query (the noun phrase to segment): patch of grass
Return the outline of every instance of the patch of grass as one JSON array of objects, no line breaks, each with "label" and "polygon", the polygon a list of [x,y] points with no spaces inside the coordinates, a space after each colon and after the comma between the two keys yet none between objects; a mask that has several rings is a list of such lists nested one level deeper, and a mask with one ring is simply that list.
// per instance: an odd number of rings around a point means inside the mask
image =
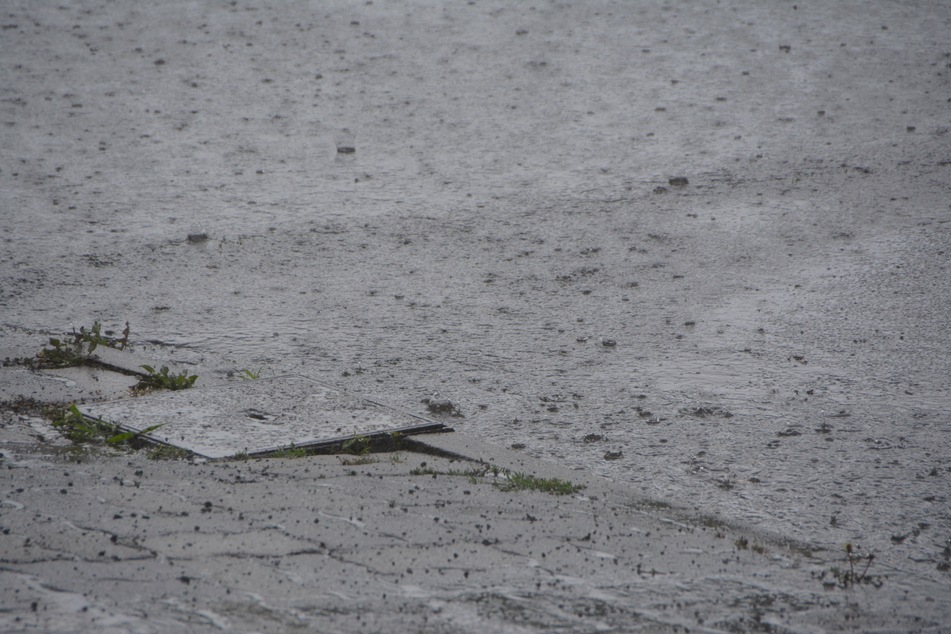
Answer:
[{"label": "patch of grass", "polygon": [[244,369],[240,370],[237,374],[242,380],[256,380],[260,378],[262,374],[263,368],[259,368],[256,372],[249,369]]},{"label": "patch of grass", "polygon": [[37,365],[42,368],[53,368],[73,367],[91,364],[96,358],[93,353],[100,346],[110,347],[122,350],[127,347],[130,328],[127,321],[121,338],[111,337],[108,331],[103,334],[100,321],[95,321],[92,327],[87,330],[83,325],[78,332],[74,329],[71,333],[65,333],[62,338],[51,337],[47,345],[37,355]]},{"label": "patch of grass", "polygon": [[484,466],[465,470],[457,469],[452,469],[441,471],[427,466],[424,462],[422,465],[411,470],[409,475],[430,475],[434,478],[438,476],[461,477],[468,477],[473,484],[480,478],[484,478],[490,469],[488,466]]},{"label": "patch of grass", "polygon": [[513,491],[532,490],[557,495],[570,495],[582,490],[585,486],[573,484],[567,481],[556,478],[540,478],[530,475],[510,471],[491,465],[486,465],[466,470],[452,470],[441,471],[428,467],[424,464],[410,471],[410,475],[432,475],[435,479],[438,475],[467,477],[474,483],[487,476],[491,473],[496,480],[492,483],[502,491]]},{"label": "patch of grass", "polygon": [[147,374],[138,382],[134,388],[137,391],[143,391],[155,389],[181,390],[191,388],[199,377],[196,375],[189,375],[185,370],[178,374],[172,374],[167,366],[163,366],[158,372],[151,365],[141,365]]},{"label": "patch of grass", "polygon": [[506,472],[506,480],[495,485],[503,491],[522,490],[532,490],[557,495],[571,495],[583,489],[583,485],[576,485],[564,480],[556,478],[540,478],[530,475],[512,472]]}]

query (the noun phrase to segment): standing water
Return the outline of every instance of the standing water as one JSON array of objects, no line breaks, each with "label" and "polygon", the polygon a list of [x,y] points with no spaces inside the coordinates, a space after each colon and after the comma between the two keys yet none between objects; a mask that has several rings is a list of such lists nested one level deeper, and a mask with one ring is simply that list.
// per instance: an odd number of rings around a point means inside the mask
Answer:
[{"label": "standing water", "polygon": [[130,321],[134,342],[167,359],[192,364],[208,384],[241,367],[302,374],[416,412],[436,392],[465,415],[452,424],[468,434],[623,482],[644,496],[833,549],[852,541],[877,554],[883,571],[906,574],[925,590],[948,581],[946,545],[951,535],[951,396],[949,230],[946,105],[932,89],[948,18],[885,3],[857,12],[846,2],[792,15],[783,3],[759,3],[738,13],[706,6],[614,5],[511,7],[504,4],[265,5],[252,12],[233,5],[141,3],[48,5],[6,2],[0,71],[0,304],[5,337],[35,340],[98,320],[115,329]]}]

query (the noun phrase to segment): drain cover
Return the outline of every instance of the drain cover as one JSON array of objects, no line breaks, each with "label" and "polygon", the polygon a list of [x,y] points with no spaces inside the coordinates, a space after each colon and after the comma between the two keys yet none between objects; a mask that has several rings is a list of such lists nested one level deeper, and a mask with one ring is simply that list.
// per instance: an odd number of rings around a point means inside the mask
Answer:
[{"label": "drain cover", "polygon": [[79,410],[87,417],[120,426],[123,431],[139,432],[155,425],[162,426],[144,436],[152,440],[182,448],[208,458],[225,458],[240,454],[256,455],[288,447],[309,448],[334,445],[351,438],[397,432],[404,434],[448,430],[443,424],[375,402],[369,399],[330,387],[301,375],[288,375],[224,385],[158,393],[108,402],[83,405]]}]

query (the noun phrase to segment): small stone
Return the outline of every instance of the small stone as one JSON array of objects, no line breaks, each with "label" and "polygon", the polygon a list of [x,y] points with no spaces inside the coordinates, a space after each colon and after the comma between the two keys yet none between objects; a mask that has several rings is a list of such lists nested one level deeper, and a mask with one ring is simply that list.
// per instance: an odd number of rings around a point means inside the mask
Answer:
[{"label": "small stone", "polygon": [[601,340],[602,346],[607,347],[615,347],[617,344],[616,340],[609,338],[602,338]]},{"label": "small stone", "polygon": [[355,147],[351,146],[338,146],[336,151],[340,154],[352,154],[356,152]]},{"label": "small stone", "polygon": [[199,243],[207,241],[209,238],[207,232],[201,231],[199,232],[189,233],[187,236],[187,241],[190,243]]},{"label": "small stone", "polygon": [[689,184],[688,178],[684,176],[678,176],[669,178],[668,183],[671,186],[681,187],[686,186]]},{"label": "small stone", "polygon": [[610,461],[616,460],[622,457],[623,453],[620,451],[609,451],[604,454],[604,459]]}]

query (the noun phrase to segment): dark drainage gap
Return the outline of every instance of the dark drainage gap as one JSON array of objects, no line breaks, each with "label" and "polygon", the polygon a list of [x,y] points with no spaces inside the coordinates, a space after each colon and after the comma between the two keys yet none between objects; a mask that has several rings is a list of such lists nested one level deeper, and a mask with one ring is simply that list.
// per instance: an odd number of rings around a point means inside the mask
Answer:
[{"label": "dark drainage gap", "polygon": [[454,430],[438,422],[426,427],[415,427],[403,430],[376,432],[293,445],[244,452],[232,456],[213,459],[217,461],[221,461],[278,457],[303,457],[313,455],[349,455],[353,456],[400,451],[407,451],[433,453],[432,449],[411,439],[415,435],[453,432]]}]

